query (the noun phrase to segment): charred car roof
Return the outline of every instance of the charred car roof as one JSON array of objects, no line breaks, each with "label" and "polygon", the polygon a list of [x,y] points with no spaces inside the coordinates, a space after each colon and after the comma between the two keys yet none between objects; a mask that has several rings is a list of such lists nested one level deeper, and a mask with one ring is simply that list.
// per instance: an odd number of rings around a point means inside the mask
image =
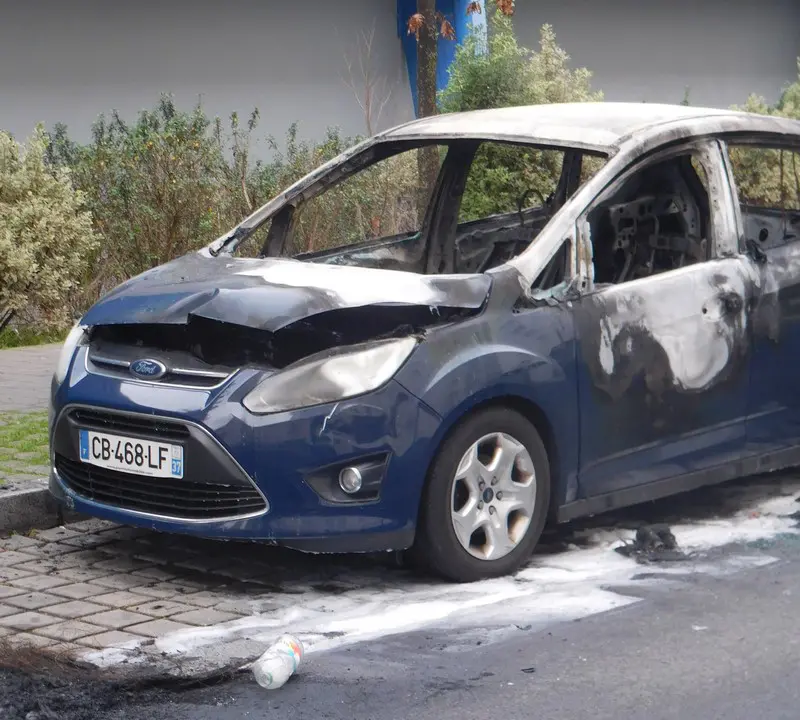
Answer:
[{"label": "charred car roof", "polygon": [[397,140],[481,138],[503,141],[531,142],[559,147],[576,147],[611,155],[615,153],[631,140],[642,141],[683,130],[693,134],[747,130],[796,134],[800,129],[800,123],[788,119],[730,110],[665,104],[593,102],[524,106],[447,114],[419,119],[382,133],[376,139]]}]

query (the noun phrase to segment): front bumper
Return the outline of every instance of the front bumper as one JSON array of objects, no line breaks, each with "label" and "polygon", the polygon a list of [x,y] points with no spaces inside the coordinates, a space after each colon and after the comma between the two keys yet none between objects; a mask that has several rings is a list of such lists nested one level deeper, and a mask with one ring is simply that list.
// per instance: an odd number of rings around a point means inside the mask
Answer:
[{"label": "front bumper", "polygon": [[[243,372],[217,390],[202,390],[160,387],[87,373],[79,361],[73,377],[55,393],[51,445],[52,469],[49,488],[57,500],[76,512],[155,530],[215,538],[265,541],[314,552],[354,552],[404,549],[412,544],[420,497],[440,418],[394,380],[375,393],[339,403],[266,416],[253,416],[242,407],[241,398],[257,383],[257,374]],[[121,435],[183,444],[187,467],[183,480],[161,480],[96,469],[79,461],[78,428],[98,429]],[[370,468],[373,492],[356,501],[337,491],[338,470],[350,464]]]}]

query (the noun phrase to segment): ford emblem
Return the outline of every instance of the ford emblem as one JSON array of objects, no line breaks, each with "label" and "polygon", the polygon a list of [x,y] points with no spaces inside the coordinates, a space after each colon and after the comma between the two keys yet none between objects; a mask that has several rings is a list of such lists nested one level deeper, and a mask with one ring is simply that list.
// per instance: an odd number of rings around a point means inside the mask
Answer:
[{"label": "ford emblem", "polygon": [[159,361],[152,359],[140,359],[132,362],[129,369],[131,374],[141,379],[152,380],[156,380],[164,376],[167,371],[167,367]]}]

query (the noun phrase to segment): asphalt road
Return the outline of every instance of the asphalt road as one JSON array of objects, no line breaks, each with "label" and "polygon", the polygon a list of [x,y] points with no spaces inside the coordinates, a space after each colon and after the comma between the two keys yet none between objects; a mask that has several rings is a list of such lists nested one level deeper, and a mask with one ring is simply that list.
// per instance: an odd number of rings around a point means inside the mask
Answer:
[{"label": "asphalt road", "polygon": [[[496,606],[469,617],[469,625],[448,620],[449,624],[308,655],[296,676],[284,687],[271,693],[260,688],[248,672],[228,683],[192,689],[125,687],[81,673],[65,679],[48,667],[37,674],[2,669],[5,654],[0,638],[0,719],[5,720],[236,720],[250,718],[403,720],[410,718],[449,720],[492,717],[558,719],[705,720],[795,719],[800,717],[800,635],[795,631],[796,603],[800,596],[800,533],[742,544],[724,545],[704,554],[700,564],[669,560],[669,555],[644,566],[622,586],[605,587],[622,597],[637,599],[612,611],[583,616],[583,620],[523,623],[528,616],[510,603],[500,615]],[[730,489],[710,489],[596,519],[621,527],[633,521],[678,523],[689,518],[720,519],[741,490],[772,498],[776,485],[751,481]],[[569,543],[578,537],[567,528],[559,537]]]},{"label": "asphalt road", "polygon": [[[248,674],[229,684],[160,698],[154,705],[122,708],[113,714],[119,718],[221,720],[248,718],[339,718],[464,720],[491,717],[560,719],[701,720],[751,720],[755,717],[795,720],[800,714],[800,636],[795,630],[800,589],[800,541],[789,537],[757,546],[755,552],[778,559],[772,564],[722,577],[700,575],[684,578],[674,587],[648,587],[635,592],[643,601],[616,610],[534,632],[522,630],[500,642],[469,642],[444,630],[415,633],[310,657],[297,676],[279,691],[264,692]],[[753,553],[754,547],[728,546],[720,554]]]}]

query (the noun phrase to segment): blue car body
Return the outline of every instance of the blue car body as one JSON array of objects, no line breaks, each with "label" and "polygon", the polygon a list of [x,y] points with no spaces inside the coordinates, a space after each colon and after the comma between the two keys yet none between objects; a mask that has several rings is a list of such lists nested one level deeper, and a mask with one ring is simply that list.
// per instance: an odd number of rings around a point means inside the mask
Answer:
[{"label": "blue car body", "polygon": [[[80,335],[52,386],[50,491],[62,504],[80,513],[168,532],[272,542],[317,553],[406,549],[414,542],[426,478],[439,449],[462,420],[484,406],[506,407],[527,418],[544,441],[550,469],[550,516],[561,521],[800,461],[795,381],[780,383],[777,376],[797,338],[787,297],[800,285],[800,268],[794,247],[779,244],[765,252],[751,247],[723,151],[724,138],[747,131],[767,137],[800,137],[796,123],[689,107],[591,105],[507,110],[488,116],[423,120],[368,141],[296,184],[212,246],[132,278],[101,300],[82,318]],[[528,215],[537,241],[517,256],[476,270],[465,260],[440,276],[420,265],[401,271],[420,236],[399,237],[290,260],[233,258],[236,243],[267,216],[280,228],[295,200],[344,168],[373,161],[382,148],[427,141],[452,143],[454,159],[441,172],[457,174],[464,143],[486,139],[520,143],[565,149],[563,196],[547,210]],[[631,282],[605,285],[597,275],[598,236],[589,211],[641,164],[661,157],[660,173],[685,171],[690,155],[705,163],[712,203],[704,260]],[[270,412],[253,412],[246,401],[265,381],[348,347],[366,348],[401,337],[415,338],[415,347],[385,382],[367,392]],[[181,477],[149,479],[96,468],[81,461],[90,438],[84,431],[179,445]],[[453,230],[459,241],[491,236],[489,250],[509,239],[509,216]],[[581,187],[570,178],[569,162],[585,153],[606,156],[607,166]],[[357,468],[363,484],[355,495],[345,492],[339,480],[345,468]],[[432,217],[447,218],[447,192]],[[630,201],[623,212],[644,209]]]}]

